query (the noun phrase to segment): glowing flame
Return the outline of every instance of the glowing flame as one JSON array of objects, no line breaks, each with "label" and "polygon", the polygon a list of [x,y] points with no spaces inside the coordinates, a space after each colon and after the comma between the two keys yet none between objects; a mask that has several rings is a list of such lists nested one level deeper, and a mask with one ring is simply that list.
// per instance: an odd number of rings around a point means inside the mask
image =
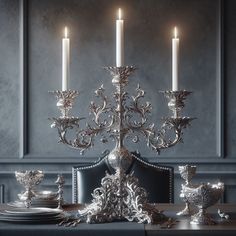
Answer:
[{"label": "glowing flame", "polygon": [[174,37],[177,38],[178,36],[178,32],[177,27],[174,27]]},{"label": "glowing flame", "polygon": [[68,31],[67,27],[65,27],[64,34],[65,38],[69,37],[68,36]]},{"label": "glowing flame", "polygon": [[118,11],[118,19],[121,20],[122,14],[121,8],[119,8]]}]

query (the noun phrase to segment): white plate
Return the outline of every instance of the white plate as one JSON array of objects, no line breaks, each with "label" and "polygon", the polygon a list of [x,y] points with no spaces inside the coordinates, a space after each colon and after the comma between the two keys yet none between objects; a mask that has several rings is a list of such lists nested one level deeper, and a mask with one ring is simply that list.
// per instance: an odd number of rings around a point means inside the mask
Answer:
[{"label": "white plate", "polygon": [[51,214],[60,213],[63,211],[59,209],[43,208],[39,207],[41,208],[15,208],[2,211],[2,212],[10,214],[25,215],[36,215],[41,214],[39,215],[47,214],[45,215]]},{"label": "white plate", "polygon": [[28,218],[18,218],[4,217],[0,217],[0,221],[10,222],[15,223],[43,223],[58,222],[62,220],[63,219],[63,215],[60,215],[53,217],[39,218],[41,219],[37,218],[36,219]]}]

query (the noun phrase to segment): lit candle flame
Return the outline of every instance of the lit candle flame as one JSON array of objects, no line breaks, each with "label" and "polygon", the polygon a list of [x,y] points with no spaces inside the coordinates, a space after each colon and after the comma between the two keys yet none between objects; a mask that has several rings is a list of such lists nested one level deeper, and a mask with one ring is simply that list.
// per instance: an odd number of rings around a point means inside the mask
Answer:
[{"label": "lit candle flame", "polygon": [[65,27],[64,34],[65,38],[69,37],[68,36],[68,31],[67,27]]},{"label": "lit candle flame", "polygon": [[119,8],[118,11],[118,19],[121,20],[122,14],[121,8]]},{"label": "lit candle flame", "polygon": [[178,34],[177,27],[174,27],[174,37],[177,38]]}]

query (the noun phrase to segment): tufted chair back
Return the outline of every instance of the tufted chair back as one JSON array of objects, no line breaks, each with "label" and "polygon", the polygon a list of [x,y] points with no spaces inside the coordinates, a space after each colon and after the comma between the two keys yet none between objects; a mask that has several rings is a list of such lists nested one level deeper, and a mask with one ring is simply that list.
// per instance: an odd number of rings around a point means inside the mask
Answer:
[{"label": "tufted chair back", "polygon": [[[133,157],[133,161],[128,172],[129,173],[133,172],[135,176],[139,179],[140,186],[144,187],[148,193],[148,202],[153,203],[173,203],[173,167],[162,166],[150,163],[139,156],[136,153]],[[100,187],[101,180],[105,175],[106,170],[110,174],[114,172],[107,161],[107,155],[101,159],[101,160],[94,164],[81,167],[73,167],[72,171],[73,199],[73,203],[90,203],[92,199],[91,194],[95,188]]]}]

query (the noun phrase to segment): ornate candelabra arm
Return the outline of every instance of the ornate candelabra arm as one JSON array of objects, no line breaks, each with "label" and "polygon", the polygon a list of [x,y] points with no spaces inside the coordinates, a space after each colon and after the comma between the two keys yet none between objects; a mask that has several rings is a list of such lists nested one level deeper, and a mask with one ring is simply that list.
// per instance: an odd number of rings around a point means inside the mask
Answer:
[{"label": "ornate candelabra arm", "polygon": [[[57,90],[49,92],[55,95],[57,99],[57,106],[61,112],[61,116],[58,118],[52,118],[53,123],[51,124],[51,128],[57,128],[59,137],[59,142],[61,142],[75,149],[80,149],[81,151],[82,152],[92,146],[92,136],[86,136],[86,131],[84,130],[80,130],[80,121],[85,118],[82,118],[70,116],[69,117],[69,112],[72,108],[76,98],[79,94],[79,92],[75,90],[68,90],[64,91]],[[73,130],[75,128],[76,130],[76,138],[73,140],[68,139],[67,135],[69,130]]]},{"label": "ornate candelabra arm", "polygon": [[[91,102],[90,107],[91,112],[94,116],[93,120],[96,126],[95,128],[91,128],[91,126],[90,125],[91,130],[95,131],[96,134],[100,132],[105,129],[107,129],[111,126],[114,121],[114,117],[110,115],[107,114],[112,111],[112,107],[111,106],[108,102],[108,100],[107,96],[105,96],[104,92],[105,90],[102,84],[101,87],[96,90],[95,91],[96,98],[97,97],[101,99],[101,105],[96,105],[94,101]],[[106,114],[107,116],[107,118],[102,120],[102,116]],[[109,122],[108,120],[109,117]]]},{"label": "ornate candelabra arm", "polygon": [[[184,90],[182,91],[164,91],[162,92],[169,101],[168,104],[169,109],[174,113],[171,117],[163,118],[163,125],[162,125],[160,130],[156,131],[154,129],[154,125],[149,127],[151,128],[149,129],[143,129],[143,134],[144,132],[148,142],[148,146],[159,153],[161,149],[165,149],[173,146],[182,141],[183,131],[183,129],[190,125],[190,122],[196,118],[185,117],[181,117],[181,112],[184,107],[185,106],[184,101],[189,94],[191,94],[192,93]],[[173,130],[174,132],[174,137],[171,141],[171,139],[166,139],[166,134],[168,130]]]},{"label": "ornate candelabra arm", "polygon": [[169,100],[168,105],[169,109],[174,113],[171,117],[163,118],[164,122],[162,126],[160,134],[164,140],[164,135],[166,132],[166,130],[174,130],[175,132],[175,137],[173,141],[169,140],[165,143],[165,147],[163,148],[167,148],[173,146],[179,142],[182,141],[183,129],[190,125],[190,122],[196,118],[184,117],[181,116],[181,112],[185,105],[184,100],[186,100],[187,96],[193,93],[185,90],[181,90],[179,91],[162,91],[165,97]]},{"label": "ornate candelabra arm", "polygon": [[[60,118],[62,117],[58,118],[52,118],[53,122],[51,126],[53,128],[57,128],[59,137],[59,142],[61,142],[73,148],[78,149],[84,149],[82,150],[89,148],[91,145],[92,140],[90,139],[85,139],[84,135],[85,131],[83,130],[79,130],[80,128],[79,124],[80,120],[84,119],[85,118],[71,117]],[[69,130],[73,130],[75,127],[78,131],[77,132],[76,139],[72,140],[68,140],[67,135],[67,133]]]}]

